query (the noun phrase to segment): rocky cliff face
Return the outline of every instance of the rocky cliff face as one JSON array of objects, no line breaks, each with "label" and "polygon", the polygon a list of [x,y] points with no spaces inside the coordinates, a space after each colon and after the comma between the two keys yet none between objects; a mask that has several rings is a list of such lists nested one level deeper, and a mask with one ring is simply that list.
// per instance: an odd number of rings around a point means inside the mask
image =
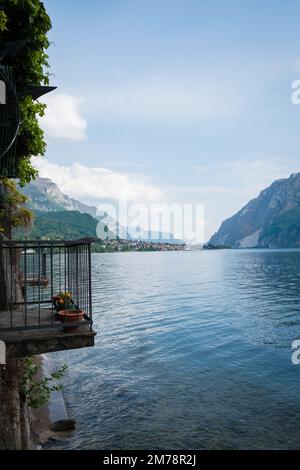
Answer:
[{"label": "rocky cliff face", "polygon": [[57,185],[49,179],[39,177],[21,190],[29,199],[29,204],[33,210],[47,212],[67,210],[70,211],[77,211],[89,214],[93,217],[96,217],[97,209],[95,207],[84,204],[62,193]]},{"label": "rocky cliff face", "polygon": [[288,178],[275,181],[271,186],[261,192],[258,197],[252,200],[236,214],[222,223],[217,233],[213,235],[209,242],[214,245],[229,245],[233,247],[244,248],[257,246],[262,247],[276,248],[285,247],[300,247],[300,173],[293,174]]},{"label": "rocky cliff face", "polygon": [[[23,188],[21,188],[22,193],[28,197],[28,205],[31,210],[38,213],[43,212],[47,213],[51,212],[76,211],[82,214],[88,214],[101,222],[97,228],[97,234],[99,238],[106,238],[108,234],[104,231],[104,227],[108,227],[111,238],[114,234],[123,239],[144,239],[148,240],[148,232],[142,229],[136,230],[122,226],[117,220],[105,213],[98,211],[96,207],[85,204],[62,193],[58,186],[51,180],[47,178],[41,178],[39,177]],[[177,242],[182,244],[182,240],[175,240],[171,233],[153,232],[149,240],[154,241]],[[58,229],[55,226],[55,231]]]},{"label": "rocky cliff face", "polygon": [[131,238],[128,234],[127,228],[121,226],[116,220],[100,211],[97,211],[96,207],[85,204],[62,193],[58,186],[51,180],[47,178],[38,178],[20,190],[28,197],[28,205],[31,210],[38,213],[43,212],[47,213],[51,212],[74,211],[80,212],[82,214],[88,214],[102,222],[98,225],[97,232],[99,238],[107,238],[107,233],[102,230],[106,225],[109,228],[110,236],[117,232],[120,238]]}]

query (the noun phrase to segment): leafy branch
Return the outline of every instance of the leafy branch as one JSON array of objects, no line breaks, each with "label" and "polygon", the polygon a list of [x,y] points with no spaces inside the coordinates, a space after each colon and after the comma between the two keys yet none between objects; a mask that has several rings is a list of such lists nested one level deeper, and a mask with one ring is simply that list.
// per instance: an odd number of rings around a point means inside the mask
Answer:
[{"label": "leafy branch", "polygon": [[0,11],[0,32],[6,31],[7,29],[6,24],[7,26],[7,17],[4,11]]},{"label": "leafy branch", "polygon": [[2,189],[2,193],[0,197],[0,234],[6,233],[6,235],[9,235],[9,231],[14,228],[23,227],[28,228],[32,223],[34,216],[32,212],[26,207],[23,206],[27,200],[27,197],[20,193],[17,188],[16,183],[12,180],[4,178],[6,179],[0,179],[0,185]]},{"label": "leafy branch", "polygon": [[65,374],[68,365],[63,365],[56,371],[36,382],[34,378],[40,368],[33,360],[30,356],[24,359],[24,373],[22,382],[21,391],[29,407],[34,408],[39,408],[48,402],[52,391],[62,391],[62,385],[57,383],[57,381],[62,379]]}]

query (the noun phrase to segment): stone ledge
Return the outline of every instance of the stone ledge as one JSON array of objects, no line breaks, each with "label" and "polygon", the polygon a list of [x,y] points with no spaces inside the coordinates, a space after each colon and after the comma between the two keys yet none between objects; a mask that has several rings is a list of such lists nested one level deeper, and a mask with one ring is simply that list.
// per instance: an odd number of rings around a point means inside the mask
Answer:
[{"label": "stone ledge", "polygon": [[11,333],[0,335],[1,339],[6,343],[8,357],[24,357],[65,350],[85,348],[94,346],[94,339],[96,335],[96,331],[90,331],[89,329],[83,330],[79,329],[77,333],[68,333],[51,331],[47,330],[42,332],[33,331],[31,337],[27,331],[26,334],[19,332]]}]

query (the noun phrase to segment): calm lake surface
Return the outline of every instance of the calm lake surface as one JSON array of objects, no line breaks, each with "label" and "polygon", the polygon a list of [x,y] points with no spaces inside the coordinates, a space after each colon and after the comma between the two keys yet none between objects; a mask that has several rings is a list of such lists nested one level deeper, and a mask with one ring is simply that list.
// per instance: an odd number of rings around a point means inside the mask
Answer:
[{"label": "calm lake surface", "polygon": [[62,440],[50,440],[47,448],[83,449],[167,449],[300,448],[300,367],[291,363],[291,342],[300,338],[300,251],[284,250],[229,250],[224,251],[99,254],[93,254],[93,283],[95,328],[98,332],[95,348],[60,353],[54,356],[57,360],[70,363],[66,380],[65,395],[71,416],[77,420],[77,429],[71,436]]}]

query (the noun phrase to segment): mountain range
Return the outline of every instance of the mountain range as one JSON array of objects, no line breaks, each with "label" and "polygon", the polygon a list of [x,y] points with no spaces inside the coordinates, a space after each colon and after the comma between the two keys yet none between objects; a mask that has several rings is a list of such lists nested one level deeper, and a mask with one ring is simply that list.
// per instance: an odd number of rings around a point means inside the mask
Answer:
[{"label": "mountain range", "polygon": [[[289,248],[300,247],[300,173],[295,173],[288,178],[276,180],[235,214],[223,222],[218,230],[207,243],[212,246],[229,246],[233,248]],[[57,238],[74,239],[89,236],[103,238],[115,238],[117,231],[120,238],[129,239],[149,239],[147,232],[141,229],[137,231],[128,229],[122,226],[114,219],[108,215],[100,212],[94,206],[85,204],[62,193],[58,186],[51,179],[39,177],[34,181],[20,190],[28,197],[28,206],[35,214],[35,220],[33,228],[28,236],[40,238]],[[171,234],[157,233],[152,233],[150,239],[154,241],[174,241]]]},{"label": "mountain range", "polygon": [[47,178],[37,177],[35,180],[21,189],[22,193],[27,196],[29,208],[34,211],[47,212],[54,212],[67,210],[68,211],[77,211],[81,213],[89,214],[96,219],[97,212],[97,208],[95,207],[84,204],[62,193],[59,188],[54,182]]},{"label": "mountain range", "polygon": [[100,212],[94,206],[85,204],[64,194],[56,184],[48,178],[37,177],[37,178],[20,190],[27,198],[27,206],[35,215],[33,226],[27,237],[57,239],[73,239],[85,237],[112,238],[116,238],[116,226],[120,238],[127,238],[127,230],[123,227],[114,219],[107,214]]},{"label": "mountain range", "polygon": [[217,232],[213,235],[209,241],[209,245],[219,246],[224,245],[234,248],[251,248],[255,247],[266,248],[291,248],[300,247],[300,173],[295,173],[288,178],[276,180],[267,188],[260,192],[258,196],[247,204],[239,211],[234,215],[223,222]]},{"label": "mountain range", "polygon": [[141,228],[133,229],[122,226],[119,222],[109,215],[100,211],[94,206],[85,204],[64,194],[54,182],[48,178],[43,178],[39,177],[23,188],[20,188],[21,192],[28,197],[27,206],[35,213],[35,219],[33,227],[27,236],[41,238],[49,238],[53,239],[57,238],[72,239],[88,236],[103,238],[118,238],[132,240],[137,239],[155,242],[159,241],[163,242],[182,243],[182,240],[174,240],[172,234],[161,232],[153,232],[149,233]]}]

